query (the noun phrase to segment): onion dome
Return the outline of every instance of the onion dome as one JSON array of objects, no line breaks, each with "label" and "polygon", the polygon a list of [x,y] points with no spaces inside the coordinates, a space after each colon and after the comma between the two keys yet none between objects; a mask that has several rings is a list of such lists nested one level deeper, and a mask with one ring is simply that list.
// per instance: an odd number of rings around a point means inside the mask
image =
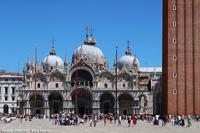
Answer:
[{"label": "onion dome", "polygon": [[129,40],[128,42],[128,47],[126,51],[125,50],[125,55],[119,59],[118,63],[118,67],[121,71],[122,68],[133,69],[135,67],[137,67],[137,70],[139,70],[140,66],[139,62],[136,57],[131,55],[132,52],[129,48]]},{"label": "onion dome", "polygon": [[89,39],[89,44],[91,45],[95,45],[96,44],[96,40],[92,37],[92,33],[91,36]]},{"label": "onion dome", "polygon": [[[104,56],[102,51],[97,47],[93,45],[81,45],[83,46],[79,46],[77,49],[78,56],[79,55],[84,55],[84,59],[82,60],[86,60],[85,59],[90,63],[97,63],[98,61],[98,64],[104,64]],[[75,61],[76,57],[76,49],[73,53],[72,58],[72,63],[76,63],[73,61]]]},{"label": "onion dome", "polygon": [[[64,63],[62,59],[60,57],[56,56],[56,51],[54,49],[54,44],[52,44],[52,50],[50,51],[50,55],[47,56],[47,58],[46,56],[42,62],[44,69],[45,67],[45,65],[49,65],[51,68],[55,68],[62,69],[64,68]],[[54,40],[53,41],[54,43]]]},{"label": "onion dome", "polygon": [[89,44],[90,42],[89,38],[88,40],[88,35],[86,35],[86,39],[84,40],[84,44]]}]

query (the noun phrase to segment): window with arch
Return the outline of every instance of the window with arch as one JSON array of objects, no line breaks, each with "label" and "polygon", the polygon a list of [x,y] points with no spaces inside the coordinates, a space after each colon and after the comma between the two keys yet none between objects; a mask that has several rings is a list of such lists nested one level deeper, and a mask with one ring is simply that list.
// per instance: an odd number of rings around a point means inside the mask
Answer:
[{"label": "window with arch", "polygon": [[59,87],[58,83],[56,83],[55,86],[57,89]]},{"label": "window with arch", "polygon": [[105,83],[104,86],[106,89],[108,87],[107,83]]},{"label": "window with arch", "polygon": [[123,88],[127,87],[126,86],[124,82],[123,84]]},{"label": "window with arch", "polygon": [[38,83],[37,86],[37,88],[40,88],[40,83]]}]

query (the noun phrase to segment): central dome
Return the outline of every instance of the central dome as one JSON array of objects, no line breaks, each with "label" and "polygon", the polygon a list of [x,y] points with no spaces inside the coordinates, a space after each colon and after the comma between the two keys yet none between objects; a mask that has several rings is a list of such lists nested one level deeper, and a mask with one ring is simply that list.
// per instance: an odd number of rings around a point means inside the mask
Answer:
[{"label": "central dome", "polygon": [[[81,45],[83,46],[79,46],[77,49],[77,50],[79,57],[82,56],[83,56],[83,60],[87,59],[89,62],[90,63],[97,63],[97,60],[99,64],[104,64],[104,57],[103,53],[99,48],[94,45]],[[72,63],[75,63],[76,55],[76,49],[73,53],[72,58]]]}]

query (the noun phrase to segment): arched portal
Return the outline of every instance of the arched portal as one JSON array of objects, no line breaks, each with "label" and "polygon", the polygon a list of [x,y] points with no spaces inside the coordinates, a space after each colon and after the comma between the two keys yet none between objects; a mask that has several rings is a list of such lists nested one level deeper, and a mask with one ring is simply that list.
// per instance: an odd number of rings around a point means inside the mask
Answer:
[{"label": "arched portal", "polygon": [[60,112],[61,110],[62,112],[63,105],[63,101],[61,96],[59,96],[61,95],[56,92],[54,92],[50,94],[48,98],[49,102],[50,112],[50,114],[55,114]]},{"label": "arched portal", "polygon": [[100,101],[101,113],[107,114],[110,113],[114,113],[113,109],[114,105],[114,100],[113,96],[109,93],[105,93],[101,95]]},{"label": "arched portal", "polygon": [[32,112],[30,113],[35,114],[43,114],[44,112],[43,108],[44,106],[44,101],[43,97],[39,94],[36,94],[36,98],[35,100],[35,95],[33,94],[30,98],[30,106],[32,109],[31,110]]},{"label": "arched portal", "polygon": [[9,107],[6,103],[4,106],[4,111],[3,111],[6,115],[8,113]]},{"label": "arched portal", "polygon": [[22,101],[20,101],[20,108],[19,113],[21,114],[25,113],[23,111],[24,102]]},{"label": "arched portal", "polygon": [[132,106],[133,98],[128,94],[124,94],[120,95],[118,99],[119,101],[119,113],[122,114],[127,115],[128,114],[132,114],[133,112],[131,108]]},{"label": "arched portal", "polygon": [[[92,112],[92,96],[90,92],[84,89],[78,89],[77,92],[77,108],[78,114],[82,114],[80,115],[87,114],[91,114]],[[74,108],[75,111],[76,109],[75,110],[76,106],[76,91],[77,90],[73,91],[71,97],[72,95],[72,101]]]},{"label": "arched portal", "polygon": [[[92,79],[93,81],[92,76],[88,71],[84,70],[80,69],[82,70],[78,70],[78,85],[93,86]],[[71,85],[74,86],[75,86],[76,82],[76,71],[72,74],[71,79]]]}]

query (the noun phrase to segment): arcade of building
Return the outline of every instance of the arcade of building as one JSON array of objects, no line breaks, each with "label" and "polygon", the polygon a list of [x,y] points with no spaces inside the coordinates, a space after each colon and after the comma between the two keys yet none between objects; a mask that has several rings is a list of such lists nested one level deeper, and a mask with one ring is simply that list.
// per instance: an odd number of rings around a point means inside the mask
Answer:
[{"label": "arcade of building", "polygon": [[[149,77],[140,71],[140,64],[136,57],[131,55],[132,52],[129,47],[129,44],[124,56],[120,58],[117,64],[117,86],[118,90],[117,97],[115,92],[116,84],[116,74],[115,69],[109,69],[107,60],[104,56],[102,51],[96,46],[96,42],[91,33],[91,37],[89,39],[87,34],[82,46],[77,47],[78,59],[78,84],[77,88],[78,96],[77,103],[78,113],[81,114],[88,113],[86,114],[95,113],[116,113],[116,100],[117,102],[117,112],[121,114],[153,114],[153,91],[147,87],[148,85]],[[71,63],[67,61],[67,56],[64,61],[61,58],[57,56],[54,47],[54,42],[52,43],[52,49],[47,57],[45,57],[41,64],[37,62],[37,77],[36,81],[37,93],[35,102],[35,70],[34,59],[31,64],[29,56],[27,63],[24,67],[23,72],[23,82],[22,86],[18,91],[19,113],[33,114],[35,112],[38,114],[53,114],[61,112],[59,111],[70,112],[75,112],[76,86],[76,50],[74,51]],[[116,61],[114,61],[114,68],[116,65]]]}]

